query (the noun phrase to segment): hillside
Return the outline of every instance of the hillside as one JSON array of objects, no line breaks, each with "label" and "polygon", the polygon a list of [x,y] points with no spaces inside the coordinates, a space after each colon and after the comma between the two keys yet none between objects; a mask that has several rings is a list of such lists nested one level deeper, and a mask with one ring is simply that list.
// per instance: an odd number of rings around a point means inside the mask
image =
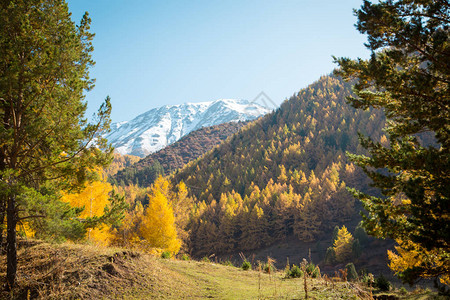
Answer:
[{"label": "hillside", "polygon": [[[16,288],[10,292],[0,291],[0,299],[153,299],[157,298],[172,299],[303,299],[305,295],[303,278],[284,279],[285,274],[283,270],[270,274],[256,270],[245,271],[237,267],[223,265],[219,263],[162,259],[157,257],[139,252],[115,248],[100,248],[86,245],[70,244],[55,245],[33,240],[19,240],[19,259],[18,280]],[[310,297],[314,299],[367,299],[368,294],[364,285],[337,280],[333,283],[322,278],[310,278],[307,282]],[[435,294],[422,290],[401,296],[397,293],[402,299],[429,299]],[[4,277],[6,264],[0,264],[0,277]]]},{"label": "hillside", "polygon": [[303,241],[312,241],[331,234],[334,227],[358,218],[359,206],[346,190],[346,186],[368,189],[368,181],[364,174],[347,160],[345,152],[363,153],[358,141],[358,132],[371,136],[376,140],[387,141],[382,131],[385,119],[382,112],[373,110],[357,111],[346,103],[346,97],[351,95],[351,84],[335,77],[324,76],[283,103],[279,109],[246,126],[228,140],[174,174],[173,183],[183,181],[198,202],[191,227],[190,247],[195,255],[204,255],[212,253],[230,253],[261,248],[291,236]]},{"label": "hillside", "polygon": [[113,176],[117,174],[122,169],[130,167],[139,161],[141,158],[136,156],[130,155],[122,155],[114,151],[113,156],[113,160],[106,170],[105,168],[105,174],[108,176]]},{"label": "hillside", "polygon": [[111,180],[114,184],[122,185],[138,184],[145,187],[151,185],[156,175],[164,170],[164,174],[167,175],[199,157],[226,139],[226,138],[235,133],[249,122],[230,122],[213,126],[201,128],[190,133],[174,143],[154,153],[147,156],[136,163],[126,167],[119,171]]},{"label": "hillside", "polygon": [[176,141],[191,132],[201,128],[229,122],[234,122],[252,120],[257,118],[269,112],[269,109],[256,103],[252,103],[246,100],[226,99],[220,99],[215,101],[196,103],[188,103],[177,105],[167,105],[152,109],[144,113],[129,121],[111,124],[111,131],[105,135],[105,136],[119,154],[130,154],[142,157],[155,152]]}]

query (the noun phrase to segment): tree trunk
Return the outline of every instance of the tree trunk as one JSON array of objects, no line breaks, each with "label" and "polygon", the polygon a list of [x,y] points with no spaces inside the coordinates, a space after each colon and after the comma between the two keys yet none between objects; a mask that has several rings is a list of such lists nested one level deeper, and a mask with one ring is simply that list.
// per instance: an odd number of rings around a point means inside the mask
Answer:
[{"label": "tree trunk", "polygon": [[[5,226],[4,221],[5,221],[7,202],[7,197],[3,192],[0,198],[0,255],[6,254],[6,248],[4,244],[3,233]],[[5,171],[6,167],[5,160],[3,153],[4,152],[2,148],[0,148],[0,173],[1,174]],[[3,176],[1,175],[0,174],[0,181],[1,180],[3,180]]]},{"label": "tree trunk", "polygon": [[16,226],[17,220],[16,216],[15,197],[13,194],[8,197],[7,216],[7,281],[8,289],[12,289],[15,285],[17,266],[17,251],[16,230]]},{"label": "tree trunk", "polygon": [[6,247],[4,247],[3,242],[3,235],[4,225],[3,223],[5,214],[2,211],[0,214],[0,247],[0,255],[6,254]]},{"label": "tree trunk", "polygon": [[6,254],[6,247],[4,247],[3,235],[3,231],[5,227],[4,224],[6,212],[6,199],[4,198],[0,198],[0,255]]}]

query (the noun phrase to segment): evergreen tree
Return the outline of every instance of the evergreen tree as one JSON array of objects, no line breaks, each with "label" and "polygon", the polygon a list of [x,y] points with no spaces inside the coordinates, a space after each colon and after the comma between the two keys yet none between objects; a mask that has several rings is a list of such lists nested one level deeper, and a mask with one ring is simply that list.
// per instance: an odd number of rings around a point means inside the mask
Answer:
[{"label": "evergreen tree", "polygon": [[333,247],[328,247],[326,253],[324,261],[327,264],[334,264],[336,260],[336,254]]},{"label": "evergreen tree", "polygon": [[354,258],[358,258],[361,254],[361,248],[360,243],[358,239],[354,239],[352,245],[352,254]]},{"label": "evergreen tree", "polygon": [[[365,109],[371,107],[383,109],[389,121],[385,129],[389,137],[389,146],[366,137],[361,137],[361,144],[370,151],[370,157],[351,155],[351,159],[365,171],[382,193],[384,197],[376,197],[354,190],[354,195],[362,201],[368,213],[364,218],[364,226],[369,234],[379,237],[387,237],[411,242],[418,247],[410,247],[411,251],[438,253],[445,264],[426,264],[405,269],[406,281],[411,282],[421,277],[437,277],[448,274],[450,262],[450,152],[450,79],[449,2],[445,0],[401,1],[380,1],[374,4],[367,1],[355,13],[358,18],[357,30],[368,35],[367,47],[373,52],[369,60],[336,59],[341,69],[336,73],[348,79],[358,78],[354,87],[357,97],[348,99],[355,108]],[[435,136],[435,142],[427,144],[419,142],[425,132]]]},{"label": "evergreen tree", "polygon": [[89,33],[90,19],[86,13],[77,27],[71,20],[67,4],[62,0],[6,0],[0,2],[0,120],[0,211],[0,220],[7,214],[7,280],[9,288],[14,287],[17,267],[16,225],[19,220],[28,216],[21,216],[21,211],[17,205],[17,198],[25,188],[33,188],[40,193],[48,193],[48,190],[39,189],[44,182],[52,181],[52,187],[69,189],[93,177],[93,166],[106,164],[111,153],[104,140],[96,138],[99,131],[109,126],[110,103],[108,99],[100,108],[96,124],[88,124],[84,116],[86,105],[83,93],[93,87],[93,82],[89,77],[89,68],[94,63],[91,58],[93,34]]},{"label": "evergreen tree", "polygon": [[358,275],[356,271],[356,269],[353,263],[349,263],[345,266],[347,273],[347,279],[350,281],[354,281],[358,280]]},{"label": "evergreen tree", "polygon": [[336,225],[333,230],[332,236],[332,240],[333,244],[338,238],[339,228],[340,227]]},{"label": "evergreen tree", "polygon": [[369,237],[364,229],[361,225],[362,224],[357,224],[359,225],[355,228],[354,235],[355,239],[357,239],[362,247],[366,246],[369,241]]},{"label": "evergreen tree", "polygon": [[130,248],[139,245],[140,240],[139,235],[139,230],[141,223],[144,218],[144,210],[143,206],[140,201],[137,201],[133,209],[129,209],[129,210],[125,212],[123,221],[120,227],[113,229],[112,245],[117,245],[121,247],[125,247]]}]

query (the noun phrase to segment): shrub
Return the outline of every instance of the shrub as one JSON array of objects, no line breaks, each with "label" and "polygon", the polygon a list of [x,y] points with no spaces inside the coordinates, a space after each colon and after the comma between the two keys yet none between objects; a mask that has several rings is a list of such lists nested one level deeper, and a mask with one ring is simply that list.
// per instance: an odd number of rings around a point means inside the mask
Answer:
[{"label": "shrub", "polygon": [[374,286],[375,280],[373,274],[369,273],[368,274],[364,274],[361,281],[366,284],[370,287]]},{"label": "shrub", "polygon": [[320,272],[317,266],[311,262],[307,264],[306,268],[306,272],[310,277],[315,278],[319,277],[320,276]]},{"label": "shrub", "polygon": [[392,285],[391,284],[381,273],[380,276],[376,278],[375,283],[375,287],[376,287],[382,291],[389,291]]},{"label": "shrub", "polygon": [[234,266],[232,262],[229,260],[225,260],[227,261],[224,261],[220,264],[227,266]]},{"label": "shrub", "polygon": [[408,293],[405,287],[401,287],[399,290],[399,294],[404,295],[406,295]]},{"label": "shrub", "polygon": [[181,260],[187,261],[191,259],[190,258],[189,255],[185,254],[184,253],[181,257]]},{"label": "shrub", "polygon": [[243,270],[247,270],[251,269],[251,263],[247,261],[244,261],[242,264],[242,268]]},{"label": "shrub", "polygon": [[161,258],[166,259],[167,259],[171,258],[171,253],[169,251],[165,251],[161,253]]},{"label": "shrub", "polygon": [[288,270],[288,272],[287,277],[294,278],[299,278],[304,275],[300,268],[294,264],[290,270]]},{"label": "shrub", "polygon": [[264,272],[268,273],[272,273],[277,270],[275,268],[272,264],[266,263],[268,264],[264,264],[264,269],[263,267]]},{"label": "shrub", "polygon": [[355,267],[353,263],[349,263],[346,265],[347,275],[347,279],[350,281],[354,281],[358,279],[358,275],[356,271]]}]

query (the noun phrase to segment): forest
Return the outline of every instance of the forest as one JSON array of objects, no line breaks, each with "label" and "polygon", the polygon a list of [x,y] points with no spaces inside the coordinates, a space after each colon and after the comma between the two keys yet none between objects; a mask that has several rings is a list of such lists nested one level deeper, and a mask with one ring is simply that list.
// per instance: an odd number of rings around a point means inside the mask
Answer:
[{"label": "forest", "polygon": [[61,0],[9,1],[0,3],[0,246],[5,259],[5,290],[12,291],[17,285],[18,245],[28,240],[87,244],[99,247],[116,247],[164,257],[210,260],[214,257],[240,256],[244,262],[254,252],[295,240],[297,244],[329,241],[318,265],[335,267],[356,262],[363,248],[369,245],[385,245],[375,239],[386,239],[396,244],[394,248],[386,249],[387,265],[401,282],[412,285],[423,279],[434,280],[435,289],[448,296],[450,280],[450,154],[450,69],[449,4],[445,1],[363,1],[361,8],[355,11],[357,30],[369,37],[366,46],[372,53],[368,60],[333,57],[336,69],[289,97],[274,111],[252,122],[227,123],[195,131],[173,144],[143,159],[117,154],[102,136],[110,127],[111,101],[107,96],[93,119],[86,119],[85,93],[95,86],[88,70],[93,66],[91,20],[87,12],[78,25],[71,21],[67,3]]}]

